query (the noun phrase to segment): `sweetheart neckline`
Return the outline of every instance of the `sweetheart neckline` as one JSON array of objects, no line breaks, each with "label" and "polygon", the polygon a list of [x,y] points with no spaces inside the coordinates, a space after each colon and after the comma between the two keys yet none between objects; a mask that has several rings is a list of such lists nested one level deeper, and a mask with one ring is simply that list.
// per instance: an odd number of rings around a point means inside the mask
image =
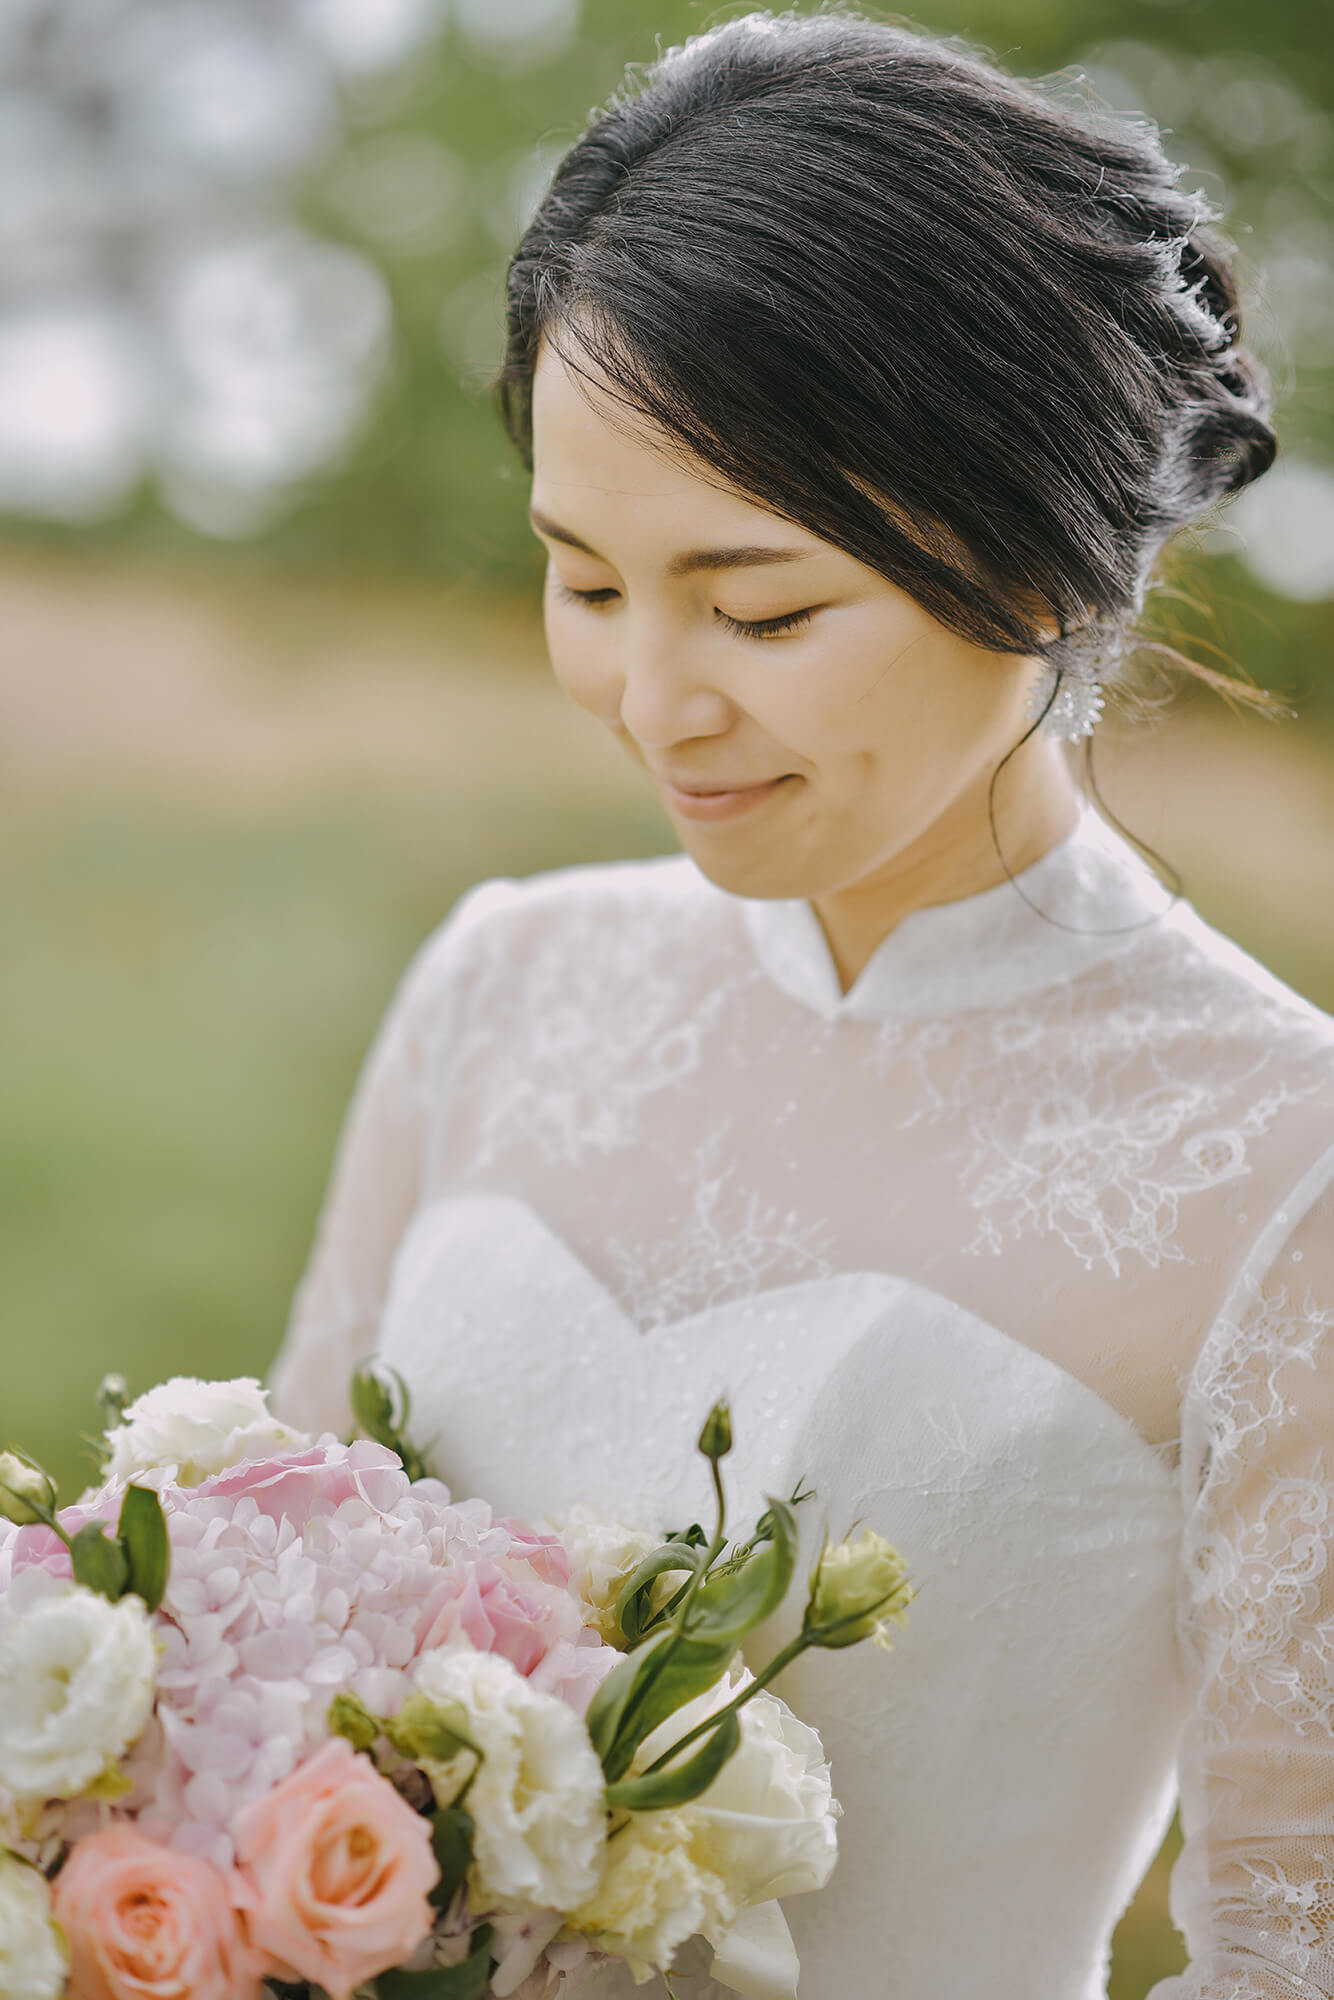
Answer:
[{"label": "sweetheart neckline", "polygon": [[1154,1472],[1159,1483],[1180,1484],[1180,1439],[1151,1442],[1128,1415],[1085,1381],[1058,1362],[947,1295],[906,1276],[892,1272],[860,1270],[768,1288],[672,1320],[650,1330],[641,1328],[610,1288],[536,1207],[516,1196],[467,1190],[441,1193],[419,1207],[401,1238],[395,1264],[418,1228],[435,1211],[479,1205],[517,1215],[579,1275],[606,1314],[639,1343],[664,1332],[678,1339],[691,1328],[734,1312],[749,1312],[808,1294],[826,1293],[831,1286],[874,1285],[895,1296],[915,1296],[948,1307],[982,1336],[1047,1375],[1119,1436]]}]

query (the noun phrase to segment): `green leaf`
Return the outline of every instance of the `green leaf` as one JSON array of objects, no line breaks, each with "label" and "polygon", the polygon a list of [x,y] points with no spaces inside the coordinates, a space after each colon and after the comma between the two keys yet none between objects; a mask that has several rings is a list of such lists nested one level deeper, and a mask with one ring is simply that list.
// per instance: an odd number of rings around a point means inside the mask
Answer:
[{"label": "green leaf", "polygon": [[407,1697],[395,1716],[383,1720],[383,1733],[400,1754],[414,1762],[446,1762],[465,1748],[482,1759],[482,1749],[467,1732],[468,1713],[459,1702],[437,1704],[419,1690]]},{"label": "green leaf", "polygon": [[653,1730],[689,1701],[713,1687],[729,1667],[738,1649],[730,1638],[721,1641],[681,1639],[666,1626],[635,1653],[628,1656],[601,1684],[599,1694],[628,1669],[623,1687],[613,1691],[614,1723],[605,1752],[598,1749],[608,1783],[619,1782],[629,1769],[637,1748]]},{"label": "green leaf", "polygon": [[150,1612],[159,1609],[164,1595],[170,1567],[170,1546],[164,1513],[157,1493],[150,1489],[131,1485],[125,1490],[118,1526],[118,1539],[128,1564],[128,1589],[141,1597]]},{"label": "green leaf", "polygon": [[441,1872],[439,1882],[430,1893],[430,1901],[436,1908],[447,1909],[465,1880],[473,1858],[474,1820],[462,1807],[452,1806],[437,1811],[432,1818],[432,1846]]},{"label": "green leaf", "polygon": [[[662,1574],[683,1571],[690,1575],[699,1569],[705,1551],[675,1543],[661,1546],[639,1563],[618,1592],[614,1606],[614,1614],[627,1641],[633,1644],[644,1632],[643,1614],[649,1609],[652,1583]],[[640,1592],[644,1593],[642,1601],[638,1601]]]},{"label": "green leaf", "polygon": [[119,1540],[106,1536],[102,1522],[89,1522],[77,1532],[71,1541],[71,1560],[75,1581],[115,1602],[125,1593],[129,1580],[129,1563]]},{"label": "green leaf", "polygon": [[740,1745],[741,1733],[739,1717],[734,1711],[727,1711],[718,1725],[680,1765],[666,1766],[650,1774],[620,1781],[607,1787],[606,1797],[609,1805],[636,1810],[670,1809],[690,1801],[705,1791]]},{"label": "green leaf", "polygon": [[[624,1659],[601,1684],[588,1710],[587,1724],[609,1785],[623,1780],[640,1743],[679,1708],[714,1685],[732,1663],[743,1639],[780,1604],[791,1582],[797,1552],[797,1526],[790,1504],[766,1495],[769,1505],[764,1524],[773,1538],[737,1570],[702,1583],[688,1611],[688,1636],[682,1638],[664,1624]],[[669,1543],[645,1560],[661,1572],[682,1562]]]},{"label": "green leaf", "polygon": [[795,1515],[788,1503],[766,1496],[770,1506],[766,1519],[773,1537],[737,1571],[708,1579],[700,1587],[690,1609],[689,1624],[692,1639],[730,1640],[734,1647],[776,1609],[788,1591],[795,1566],[798,1534]]},{"label": "green leaf", "polygon": [[[623,1727],[623,1735],[630,1743],[630,1754],[655,1729],[688,1702],[712,1688],[731,1666],[738,1649],[731,1637],[697,1639],[693,1637],[682,1641],[634,1700]],[[613,1782],[624,1775],[629,1759],[618,1771],[606,1773]]]},{"label": "green leaf", "polygon": [[587,1709],[585,1720],[591,1739],[606,1771],[609,1758],[622,1727],[628,1705],[653,1672],[664,1651],[673,1641],[673,1632],[665,1628],[655,1634],[633,1653],[626,1656],[599,1685]]},{"label": "green leaf", "polygon": [[393,1971],[379,1975],[375,1983],[379,2000],[481,2000],[486,1993],[492,1969],[490,1949],[492,1926],[483,1923],[472,1935],[469,1956],[456,1966],[420,1972]]}]

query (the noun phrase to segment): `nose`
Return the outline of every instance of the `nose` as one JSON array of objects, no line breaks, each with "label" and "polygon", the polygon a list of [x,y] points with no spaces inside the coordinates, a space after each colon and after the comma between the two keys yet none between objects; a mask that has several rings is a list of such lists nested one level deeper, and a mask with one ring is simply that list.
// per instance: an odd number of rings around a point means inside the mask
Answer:
[{"label": "nose", "polygon": [[641,747],[659,751],[691,738],[723,733],[730,727],[734,713],[728,697],[692,661],[689,643],[668,633],[628,619],[621,665],[622,683],[619,711],[622,726]]}]

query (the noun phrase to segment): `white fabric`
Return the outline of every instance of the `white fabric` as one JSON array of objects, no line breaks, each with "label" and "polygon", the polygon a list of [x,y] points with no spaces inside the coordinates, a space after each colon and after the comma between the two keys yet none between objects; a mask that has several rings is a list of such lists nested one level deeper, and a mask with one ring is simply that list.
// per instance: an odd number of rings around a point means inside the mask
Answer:
[{"label": "white fabric", "polygon": [[[480,885],[419,952],[368,1056],[274,1382],[277,1407],[295,1423],[347,1427],[347,1373],[376,1344],[411,1385],[414,1435],[452,1487],[532,1518],[582,1498],[669,1526],[710,1519],[707,1471],[692,1442],[712,1397],[731,1394],[738,1447],[724,1465],[736,1530],[803,1477],[818,1495],[801,1506],[803,1577],[821,1538],[866,1520],[907,1553],[921,1591],[894,1649],[804,1655],[776,1687],[823,1736],[845,1812],[831,1885],[783,1904],[802,1964],[801,2000],[888,1993],[936,2000],[1093,2000],[1104,1993],[1110,1937],[1180,1802],[1186,1841],[1171,1887],[1192,1963],[1151,2000],[1332,2000],[1334,1969],[1334,1025],[1166,893],[1127,845],[1087,809],[1075,832],[1017,880],[905,918],[844,996],[812,907],[727,896],[681,855]],[[682,1996],[721,1995],[702,1947],[683,1956]],[[796,1602],[746,1647],[756,1666],[796,1627]],[[582,1989],[593,2000],[634,1992],[616,1971]]]}]

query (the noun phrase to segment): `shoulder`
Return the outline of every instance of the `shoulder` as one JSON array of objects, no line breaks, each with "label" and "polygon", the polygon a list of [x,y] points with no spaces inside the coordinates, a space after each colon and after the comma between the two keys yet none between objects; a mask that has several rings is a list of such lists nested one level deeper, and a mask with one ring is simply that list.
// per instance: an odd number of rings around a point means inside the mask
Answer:
[{"label": "shoulder", "polygon": [[417,950],[404,981],[421,992],[502,966],[529,962],[549,947],[577,951],[597,937],[636,949],[676,933],[681,922],[697,925],[726,901],[684,853],[568,866],[519,877],[491,877],[472,886]]},{"label": "shoulder", "polygon": [[1185,1155],[1201,1183],[1245,1180],[1248,1185],[1234,1250],[1243,1250],[1249,1235],[1272,1215],[1291,1214],[1293,1193],[1334,1147],[1334,1017],[1296,991],[1187,904],[1179,904],[1166,919],[1155,943],[1136,956],[1135,997],[1142,1004],[1147,1058],[1159,1085],[1149,1098],[1162,1109],[1169,1097]]},{"label": "shoulder", "polygon": [[1334,1016],[1299,993],[1228,936],[1207,922],[1189,903],[1182,903],[1165,919],[1152,967],[1159,1005],[1173,1020],[1180,1033],[1197,1035],[1203,1043],[1231,1042],[1241,1049],[1254,1047],[1334,1075]]},{"label": "shoulder", "polygon": [[1090,1140],[1102,1149],[1108,1172],[1138,1183],[1137,1201],[1164,1203],[1174,1214],[1185,1198],[1220,1189],[1216,1201],[1185,1203],[1200,1238],[1185,1252],[1191,1261],[1230,1259],[1334,1141],[1334,1017],[1299,993],[1181,900],[1082,977],[1054,1017],[1056,1065],[1070,1081],[1072,1101],[1091,1112]]}]

